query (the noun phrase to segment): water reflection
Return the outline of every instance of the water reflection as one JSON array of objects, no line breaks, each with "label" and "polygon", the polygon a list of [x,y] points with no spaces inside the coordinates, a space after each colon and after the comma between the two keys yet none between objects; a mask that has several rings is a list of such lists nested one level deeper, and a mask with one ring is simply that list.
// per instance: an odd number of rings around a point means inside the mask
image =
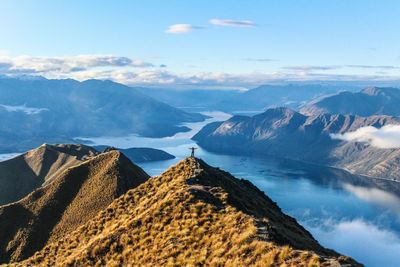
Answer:
[{"label": "water reflection", "polygon": [[344,183],[343,188],[357,196],[357,197],[366,201],[380,206],[391,210],[400,217],[400,198],[399,196],[383,190],[376,188],[371,188],[360,186],[356,186],[348,183]]},{"label": "water reflection", "polygon": [[399,266],[400,238],[394,233],[387,229],[379,227],[364,220],[356,219],[357,220],[345,221],[335,221],[329,220],[325,221],[319,226],[309,226],[306,221],[301,221],[302,224],[306,226],[319,241],[323,245],[327,247],[333,248],[337,251],[351,256],[357,260],[363,263],[367,266],[374,267],[395,267]]}]

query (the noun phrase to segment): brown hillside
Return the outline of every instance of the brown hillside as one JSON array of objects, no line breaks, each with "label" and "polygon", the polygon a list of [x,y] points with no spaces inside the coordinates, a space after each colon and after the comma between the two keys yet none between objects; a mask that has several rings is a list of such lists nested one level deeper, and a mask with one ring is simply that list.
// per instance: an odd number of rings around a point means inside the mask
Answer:
[{"label": "brown hillside", "polygon": [[200,160],[189,158],[182,161],[159,176],[152,178],[114,201],[109,207],[102,211],[94,218],[65,237],[50,244],[27,260],[16,265],[23,266],[29,265],[56,266],[245,266],[328,266],[340,266],[339,263],[345,263],[349,266],[359,266],[353,260],[321,247],[305,229],[292,218],[282,213],[278,206],[248,181],[236,179],[228,173],[212,168]]},{"label": "brown hillside", "polygon": [[66,169],[41,187],[19,201],[0,207],[0,262],[18,261],[31,256],[48,243],[56,241],[94,217],[98,212],[104,209],[115,199],[130,189],[135,187],[147,180],[148,176],[144,171],[129,161],[124,155],[117,151],[111,151],[99,155],[71,168]]},{"label": "brown hillside", "polygon": [[0,205],[10,203],[20,199],[56,176],[67,168],[77,164],[99,153],[96,150],[90,147],[82,145],[48,145],[46,144],[39,147],[12,159],[0,163]]}]

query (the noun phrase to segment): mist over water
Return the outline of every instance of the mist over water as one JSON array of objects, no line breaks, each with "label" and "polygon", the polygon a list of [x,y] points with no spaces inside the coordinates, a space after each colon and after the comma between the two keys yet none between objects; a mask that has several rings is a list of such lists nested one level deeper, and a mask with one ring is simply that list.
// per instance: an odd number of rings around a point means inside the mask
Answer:
[{"label": "mist over water", "polygon": [[[400,260],[400,189],[400,183],[361,177],[350,174],[344,171],[285,160],[270,158],[253,158],[238,156],[218,155],[199,148],[196,152],[196,156],[203,159],[209,164],[228,171],[237,177],[248,179],[279,204],[284,212],[294,217],[323,245],[354,258],[367,266],[397,267]],[[205,114],[213,117],[204,122],[184,124],[193,130],[189,132],[180,133],[172,137],[160,138],[144,138],[136,136],[91,138],[80,138],[89,144],[96,145],[108,145],[121,148],[138,147],[150,147],[162,149],[176,156],[176,159],[138,164],[150,175],[158,175],[169,167],[190,154],[189,147],[197,144],[189,139],[208,122],[225,120],[232,115],[220,112],[209,112]]]}]

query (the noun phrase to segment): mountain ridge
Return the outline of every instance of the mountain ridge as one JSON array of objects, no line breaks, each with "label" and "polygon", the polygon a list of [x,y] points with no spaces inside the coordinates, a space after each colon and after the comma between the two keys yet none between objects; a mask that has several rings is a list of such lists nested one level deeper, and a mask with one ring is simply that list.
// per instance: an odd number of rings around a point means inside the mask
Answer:
[{"label": "mountain ridge", "polygon": [[380,149],[364,143],[350,142],[332,139],[330,134],[354,131],[363,126],[373,126],[378,128],[390,124],[400,125],[400,119],[392,116],[378,116],[362,117],[351,115],[324,114],[308,116],[285,108],[270,109],[263,113],[251,117],[241,116],[232,118],[224,122],[220,122],[208,125],[192,138],[201,146],[211,151],[236,155],[241,154],[263,156],[273,156],[308,162],[316,164],[341,168],[357,174],[368,176],[395,179],[399,180],[400,160],[400,149]]},{"label": "mountain ridge", "polygon": [[383,115],[400,116],[400,108],[398,104],[400,100],[400,90],[396,88],[386,87],[368,87],[358,92],[343,92],[312,101],[300,108],[300,112],[307,115],[314,115],[326,113],[335,114],[344,114],[364,116]]},{"label": "mountain ridge", "polygon": [[153,265],[197,265],[201,264],[241,266],[245,265],[264,266],[283,264],[302,266],[317,264],[324,266],[334,266],[338,264],[348,264],[348,266],[361,266],[349,257],[342,256],[331,250],[321,247],[310,234],[292,218],[282,213],[279,207],[263,193],[248,181],[235,178],[228,173],[209,166],[202,161],[194,158],[187,158],[158,176],[152,178],[113,201],[108,207],[87,223],[63,238],[48,245],[29,259],[12,265],[18,266],[29,265],[96,265],[125,265],[133,262],[142,266]]},{"label": "mountain ridge", "polygon": [[144,171],[129,161],[124,155],[117,151],[110,151],[93,157],[88,160],[67,168],[56,177],[20,200],[0,207],[0,228],[8,231],[0,231],[0,262],[19,261],[31,256],[45,245],[61,238],[89,220],[99,212],[104,209],[116,198],[128,190],[137,186],[148,179],[149,177]]},{"label": "mountain ridge", "polygon": [[49,181],[51,181],[53,177],[70,167],[84,161],[89,158],[98,154],[96,150],[88,146],[83,145],[57,144],[54,145],[44,144],[39,147],[16,157],[2,162],[0,162],[0,182],[2,186],[0,188],[0,205],[18,200],[37,188]]}]

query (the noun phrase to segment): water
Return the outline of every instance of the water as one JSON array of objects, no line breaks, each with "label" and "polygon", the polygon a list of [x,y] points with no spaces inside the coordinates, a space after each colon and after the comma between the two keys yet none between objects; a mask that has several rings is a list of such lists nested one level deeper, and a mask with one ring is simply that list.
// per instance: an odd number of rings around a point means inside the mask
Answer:
[{"label": "water", "polygon": [[[398,267],[400,260],[400,183],[356,176],[340,170],[273,158],[253,158],[237,156],[218,155],[199,148],[196,152],[196,156],[201,158],[211,165],[220,167],[236,176],[250,180],[270,197],[277,202],[284,212],[296,218],[321,244],[325,246],[352,257],[368,266]],[[143,163],[139,165],[151,175],[158,175],[169,167],[190,154],[188,147],[195,145],[190,139],[205,123],[186,124],[193,131],[178,134],[173,137],[155,139],[132,136],[120,138],[83,138],[88,142],[124,148],[133,147],[152,147],[162,149],[176,156],[176,159],[166,161]],[[212,117],[208,122],[228,119],[230,115],[220,112],[206,113]]]}]

